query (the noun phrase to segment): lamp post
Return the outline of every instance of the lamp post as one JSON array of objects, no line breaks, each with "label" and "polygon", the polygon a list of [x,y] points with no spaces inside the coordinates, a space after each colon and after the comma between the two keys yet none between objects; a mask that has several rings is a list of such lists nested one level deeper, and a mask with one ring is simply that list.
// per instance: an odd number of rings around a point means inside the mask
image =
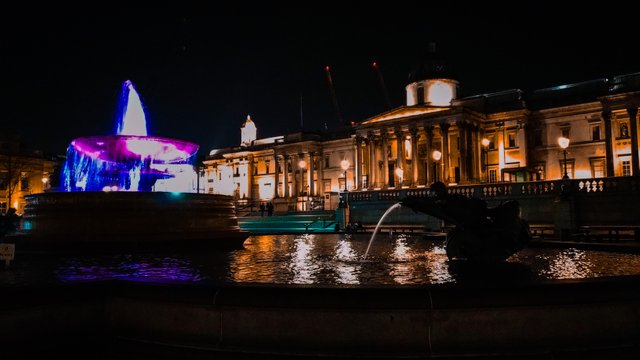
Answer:
[{"label": "lamp post", "polygon": [[566,150],[569,145],[570,141],[570,139],[563,136],[558,138],[558,142],[559,146],[563,149],[563,158],[564,170],[564,174],[562,178],[564,180],[569,179],[569,177],[567,171],[567,157],[566,159],[567,152]]},{"label": "lamp post", "polygon": [[438,173],[439,168],[438,164],[442,156],[442,154],[440,151],[436,150],[435,149],[432,153],[432,157],[435,162],[434,164],[434,168],[435,182],[439,181],[438,180]]},{"label": "lamp post", "polygon": [[343,169],[344,173],[344,183],[345,181],[344,188],[345,193],[347,190],[347,171],[350,165],[348,160],[344,159],[341,162],[341,168]]},{"label": "lamp post", "polygon": [[42,180],[43,186],[43,192],[47,190],[47,186],[49,179],[47,176],[43,176],[41,180]]},{"label": "lamp post", "polygon": [[488,138],[484,138],[481,140],[481,144],[483,148],[483,151],[485,155],[485,182],[489,182],[488,165],[488,148],[490,144],[490,140]]}]

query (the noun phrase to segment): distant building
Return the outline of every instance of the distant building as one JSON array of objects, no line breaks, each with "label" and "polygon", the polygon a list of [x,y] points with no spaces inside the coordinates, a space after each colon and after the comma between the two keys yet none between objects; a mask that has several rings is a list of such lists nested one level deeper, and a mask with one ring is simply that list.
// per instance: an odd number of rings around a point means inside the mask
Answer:
[{"label": "distant building", "polygon": [[0,213],[5,214],[10,207],[16,208],[18,215],[23,212],[25,203],[24,196],[31,194],[44,192],[51,188],[51,183],[56,181],[52,178],[59,163],[54,157],[47,157],[40,151],[27,150],[23,144],[17,139],[0,139]]},{"label": "distant building", "polygon": [[[504,182],[516,182],[561,179],[566,171],[568,178],[578,179],[640,175],[637,116],[637,109],[640,102],[640,73],[612,77],[536,90],[527,94],[517,89],[459,98],[460,86],[452,72],[432,52],[422,65],[410,74],[405,105],[367,119],[351,127],[328,133],[297,133],[266,139],[251,138],[249,125],[256,125],[248,118],[243,126],[241,147],[212,150],[205,162],[208,192],[229,194],[250,202],[278,199],[282,206],[278,209],[305,210],[323,203],[335,209],[336,193],[345,189],[351,191],[425,187],[437,180],[451,185]],[[562,150],[558,140],[562,137],[569,139],[568,148]]]}]

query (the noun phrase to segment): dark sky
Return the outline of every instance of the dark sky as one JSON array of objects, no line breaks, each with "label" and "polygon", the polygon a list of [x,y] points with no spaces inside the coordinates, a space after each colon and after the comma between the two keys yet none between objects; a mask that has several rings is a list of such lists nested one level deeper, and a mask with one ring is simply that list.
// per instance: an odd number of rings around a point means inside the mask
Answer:
[{"label": "dark sky", "polygon": [[393,106],[403,105],[408,73],[415,67],[430,41],[436,41],[438,51],[457,72],[463,96],[516,88],[527,90],[639,71],[637,16],[621,4],[609,1],[594,8],[559,9],[556,2],[519,3],[512,7],[490,7],[480,3],[470,7],[457,2],[436,6],[431,2],[396,1],[398,5],[382,8],[371,2],[338,3],[306,8],[242,3],[234,7],[200,8],[133,8],[113,6],[91,9],[46,9],[5,12],[0,20],[0,61],[3,116],[1,135],[18,134],[32,148],[62,154],[73,137],[112,134],[117,103],[122,81],[132,80],[144,101],[152,135],[195,141],[201,146],[201,155],[214,148],[240,144],[240,126],[249,113],[258,127],[259,137],[280,135],[300,128],[300,101],[301,95],[304,130],[320,129],[325,122],[332,128],[338,124],[324,67],[330,65],[341,116],[348,121],[361,121],[386,109],[383,91],[371,63],[378,61]]}]

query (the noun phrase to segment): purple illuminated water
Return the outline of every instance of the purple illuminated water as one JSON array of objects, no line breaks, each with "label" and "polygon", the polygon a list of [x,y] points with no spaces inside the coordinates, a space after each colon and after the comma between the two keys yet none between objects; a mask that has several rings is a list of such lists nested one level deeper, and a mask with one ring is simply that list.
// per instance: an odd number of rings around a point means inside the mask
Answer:
[{"label": "purple illuminated water", "polygon": [[148,136],[146,116],[139,96],[132,82],[128,80],[123,83],[116,125],[116,135],[109,135],[85,137],[74,139],[67,148],[67,157],[62,176],[62,190],[66,192],[87,191],[138,191],[142,192],[159,191],[189,191],[187,183],[193,174],[192,166],[195,154],[198,150],[198,145],[180,140]]}]

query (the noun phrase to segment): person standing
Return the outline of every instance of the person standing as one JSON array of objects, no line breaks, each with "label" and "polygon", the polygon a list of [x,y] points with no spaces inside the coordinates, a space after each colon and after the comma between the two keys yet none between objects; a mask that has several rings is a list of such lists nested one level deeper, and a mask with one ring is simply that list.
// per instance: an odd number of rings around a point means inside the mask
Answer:
[{"label": "person standing", "polygon": [[268,216],[272,216],[274,208],[273,204],[271,201],[267,206]]}]

